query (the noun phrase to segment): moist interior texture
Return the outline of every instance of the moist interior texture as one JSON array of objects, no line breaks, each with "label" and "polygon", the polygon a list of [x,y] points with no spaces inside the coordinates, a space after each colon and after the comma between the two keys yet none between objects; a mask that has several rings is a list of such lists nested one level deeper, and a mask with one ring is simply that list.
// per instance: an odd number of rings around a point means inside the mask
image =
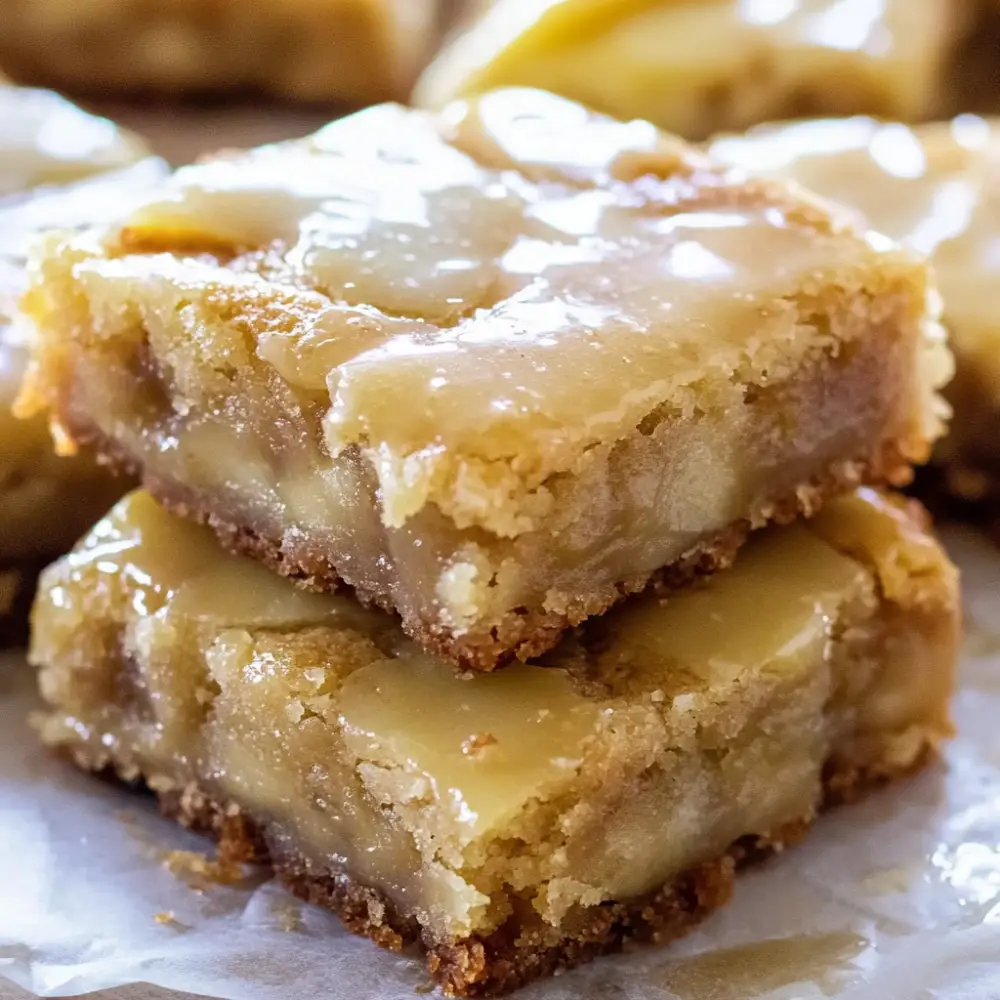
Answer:
[{"label": "moist interior texture", "polygon": [[398,914],[418,920],[427,945],[451,944],[514,924],[535,941],[554,945],[570,935],[593,906],[641,895],[720,855],[742,835],[764,836],[810,816],[818,801],[824,764],[903,770],[948,732],[947,705],[957,633],[957,574],[935,542],[898,502],[864,491],[831,503],[816,521],[760,533],[733,568],[664,602],[638,598],[568,638],[541,662],[487,675],[461,674],[420,652],[391,619],[343,597],[303,593],[257,564],[223,552],[205,529],[169,516],[144,492],[126,497],[77,549],[45,572],[34,612],[32,655],[50,711],[42,726],[46,742],[68,747],[87,768],[113,767],[125,778],[142,776],[162,796],[196,786],[217,802],[238,805],[264,830],[272,856],[317,877],[340,873],[383,894]]},{"label": "moist interior texture", "polygon": [[431,106],[499,86],[534,86],[562,94],[620,118],[643,117],[692,139],[723,129],[739,130],[766,120],[817,114],[865,113],[909,120],[925,119],[950,106],[950,64],[966,27],[970,6],[948,0],[887,0],[846,6],[836,0],[796,0],[783,4],[717,0],[499,0],[471,6],[471,24],[446,47],[417,84],[416,103]]},{"label": "moist interior texture", "polygon": [[643,122],[617,123],[538,91],[500,91],[432,117],[386,105],[335,123],[310,138],[188,168],[117,227],[48,245],[27,308],[40,327],[22,408],[51,407],[66,436],[96,441],[144,473],[147,485],[175,508],[261,541],[279,567],[323,587],[344,579],[363,596],[396,609],[427,646],[465,636],[471,664],[490,666],[516,646],[523,657],[550,647],[564,627],[602,610],[658,571],[734,528],[814,509],[823,495],[867,478],[902,482],[940,431],[943,411],[935,392],[951,370],[922,263],[862,237],[802,192],[767,182],[733,183],[724,170]]},{"label": "moist interior texture", "polygon": [[995,248],[1000,237],[1000,134],[997,121],[964,114],[951,121],[910,128],[898,123],[880,123],[868,118],[817,120],[786,125],[761,126],[744,136],[725,136],[710,145],[712,155],[751,171],[792,178],[815,191],[859,212],[867,225],[932,258],[944,305],[944,317],[956,359],[956,375],[946,392],[956,412],[948,437],[938,444],[936,456],[946,473],[951,490],[971,500],[997,491],[996,429],[1000,426],[1000,310],[995,295],[1000,283],[1000,259]]}]

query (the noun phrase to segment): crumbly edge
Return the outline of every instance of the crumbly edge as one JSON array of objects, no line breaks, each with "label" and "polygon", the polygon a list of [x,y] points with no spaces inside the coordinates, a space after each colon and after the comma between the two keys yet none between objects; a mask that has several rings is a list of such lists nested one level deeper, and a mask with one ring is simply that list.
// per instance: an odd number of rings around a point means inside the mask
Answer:
[{"label": "crumbly edge", "polygon": [[[509,922],[487,938],[475,936],[446,943],[436,942],[414,919],[399,912],[385,895],[343,873],[319,874],[301,858],[284,851],[280,859],[269,854],[266,829],[236,804],[215,801],[195,785],[155,793],[163,814],[188,828],[213,837],[222,863],[252,863],[268,866],[280,883],[301,899],[334,912],[349,932],[367,937],[382,948],[397,952],[414,943],[422,948],[429,974],[447,996],[488,997],[504,995],[538,979],[554,975],[641,942],[663,945],[682,936],[732,898],[736,871],[803,841],[820,812],[839,805],[856,802],[872,790],[915,773],[935,758],[943,733],[932,727],[924,728],[915,742],[913,731],[885,739],[877,756],[866,764],[849,763],[834,756],[824,768],[821,806],[767,836],[750,835],[737,840],[721,855],[684,872],[655,891],[628,900],[608,902],[589,908],[574,930],[554,945],[550,940],[534,940],[518,922]],[[92,760],[80,749],[65,748],[79,767],[136,784],[144,778],[134,767],[115,768],[104,760]]]},{"label": "crumbly edge", "polygon": [[[753,527],[748,519],[740,519],[691,548],[673,563],[653,572],[617,582],[610,590],[582,600],[576,595],[567,595],[566,610],[557,611],[534,608],[513,609],[488,631],[457,636],[439,623],[403,618],[404,630],[426,650],[462,669],[489,671],[517,659],[523,661],[538,657],[555,647],[566,630],[591,617],[601,615],[626,598],[649,587],[665,595],[691,581],[731,565]],[[94,449],[104,463],[124,474],[141,476],[142,484],[162,506],[174,514],[210,527],[228,550],[250,557],[308,589],[326,592],[347,588],[333,564],[318,550],[305,562],[291,560],[277,541],[215,513],[182,484],[157,478],[114,439],[64,412],[59,421],[78,445]],[[872,457],[834,462],[822,475],[797,485],[794,490],[774,501],[763,514],[766,523],[785,524],[816,513],[825,502],[862,484],[904,486],[912,479],[912,462],[897,441],[887,441]],[[396,608],[388,595],[353,587],[353,592],[361,602],[394,613]]]}]

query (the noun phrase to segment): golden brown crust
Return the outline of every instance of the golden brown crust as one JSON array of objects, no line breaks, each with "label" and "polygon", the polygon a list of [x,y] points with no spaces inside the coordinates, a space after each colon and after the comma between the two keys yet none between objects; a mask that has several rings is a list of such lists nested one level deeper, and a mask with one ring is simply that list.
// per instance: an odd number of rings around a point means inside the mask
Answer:
[{"label": "golden brown crust", "polygon": [[[731,898],[736,870],[793,846],[805,838],[817,815],[814,811],[768,835],[739,838],[725,853],[688,871],[656,891],[630,900],[611,902],[590,908],[572,934],[556,942],[526,927],[515,917],[486,939],[475,937],[442,944],[422,934],[415,920],[399,913],[385,896],[342,873],[318,874],[287,853],[279,856],[269,851],[266,832],[235,805],[217,803],[193,785],[183,789],[157,793],[162,812],[188,828],[213,836],[223,862],[248,862],[269,865],[283,885],[302,899],[335,912],[350,932],[367,937],[387,950],[398,951],[415,941],[422,944],[430,974],[448,996],[488,997],[506,994],[532,981],[581,965],[599,956],[619,951],[630,942],[666,943],[683,935]],[[928,730],[919,753],[898,763],[891,737],[887,737],[882,756],[863,766],[833,758],[824,770],[822,809],[855,801],[874,788],[915,772],[932,758],[940,737]],[[77,764],[86,769],[93,766],[82,754],[72,754]],[[133,782],[137,776],[130,772],[122,776]]]},{"label": "golden brown crust", "polygon": [[[491,670],[515,659],[525,661],[543,655],[557,644],[564,631],[588,618],[600,615],[629,596],[651,587],[663,594],[731,564],[753,526],[743,518],[695,546],[670,565],[653,573],[618,582],[613,592],[585,600],[568,594],[563,611],[518,608],[487,634],[473,633],[457,636],[449,630],[416,618],[404,619],[404,628],[423,648],[465,669]],[[192,491],[177,482],[163,480],[148,471],[116,441],[64,411],[59,421],[78,445],[94,449],[104,463],[127,475],[140,475],[143,486],[167,511],[210,527],[228,550],[253,558],[304,587],[320,591],[334,591],[347,587],[333,564],[318,551],[307,563],[290,559],[278,541],[219,515],[198,499]],[[785,524],[817,512],[826,501],[861,484],[902,486],[912,479],[912,456],[896,441],[888,441],[869,459],[833,463],[824,474],[777,498],[765,515],[768,523]],[[397,610],[390,595],[353,588],[358,600],[393,613]]]}]

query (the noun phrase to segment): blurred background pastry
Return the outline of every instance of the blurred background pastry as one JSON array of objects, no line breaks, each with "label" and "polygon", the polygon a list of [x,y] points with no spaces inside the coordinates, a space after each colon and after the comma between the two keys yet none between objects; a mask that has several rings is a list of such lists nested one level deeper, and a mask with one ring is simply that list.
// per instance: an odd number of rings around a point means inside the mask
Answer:
[{"label": "blurred background pastry", "polygon": [[[967,39],[987,14],[972,0],[554,0],[482,0],[467,7],[464,26],[438,56],[416,88],[417,103],[438,106],[452,98],[503,85],[537,86],[568,96],[619,118],[647,118],[688,138],[700,138],[717,131],[742,129],[766,120],[818,115],[868,114],[907,121],[921,120],[951,112],[964,78],[978,69],[966,55]],[[996,67],[996,51],[977,56]]]},{"label": "blurred background pastry", "polygon": [[336,102],[352,106],[405,96],[429,51],[439,19],[439,0],[113,0],[4,0],[0,8],[0,63],[14,79],[96,96],[228,94],[250,92],[301,101]]}]

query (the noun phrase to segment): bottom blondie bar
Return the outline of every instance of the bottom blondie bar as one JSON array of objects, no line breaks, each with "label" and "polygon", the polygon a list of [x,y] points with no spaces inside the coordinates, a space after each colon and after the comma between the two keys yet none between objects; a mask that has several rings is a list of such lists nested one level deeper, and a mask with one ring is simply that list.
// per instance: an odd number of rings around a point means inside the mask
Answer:
[{"label": "bottom blondie bar", "polygon": [[180,822],[212,831],[231,857],[267,861],[294,891],[339,913],[348,927],[391,949],[420,940],[432,975],[448,994],[493,995],[637,940],[673,938],[727,899],[738,863],[800,837],[823,804],[911,770],[949,733],[948,703],[959,630],[957,573],[912,506],[865,490],[833,502],[811,522],[762,531],[733,567],[664,601],[637,597],[571,635],[542,661],[470,677],[419,651],[391,618],[342,596],[305,593],[246,558],[225,553],[208,530],[173,518],[142,492],[126,497],[69,555],[45,571],[34,611],[32,656],[49,709],[40,726],[46,743],[67,749],[82,767],[145,781]]}]

